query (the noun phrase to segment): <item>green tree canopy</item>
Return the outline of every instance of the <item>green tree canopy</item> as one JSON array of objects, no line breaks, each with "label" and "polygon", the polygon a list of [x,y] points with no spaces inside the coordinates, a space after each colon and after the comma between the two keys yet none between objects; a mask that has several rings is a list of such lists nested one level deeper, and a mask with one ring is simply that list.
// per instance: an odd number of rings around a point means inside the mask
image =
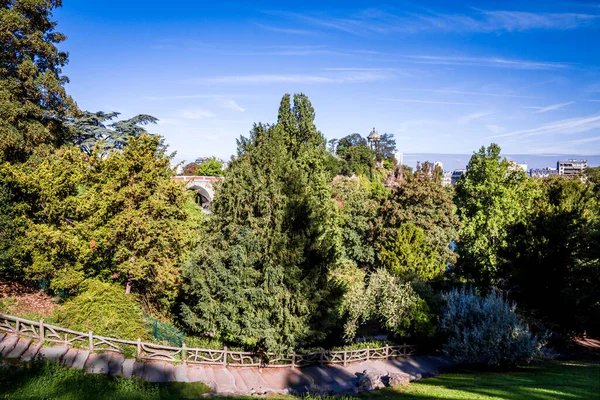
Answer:
[{"label": "green tree canopy", "polygon": [[181,313],[183,321],[193,331],[204,334],[211,332],[227,342],[246,346],[280,350],[313,340],[322,340],[328,332],[328,272],[339,256],[339,236],[336,225],[335,207],[328,184],[325,162],[327,155],[324,138],[314,125],[314,111],[306,95],[296,94],[291,105],[289,95],[283,96],[276,125],[256,124],[248,137],[241,137],[238,142],[238,151],[225,172],[225,179],[215,198],[207,229],[210,234],[205,235],[195,257],[185,269],[185,296]]},{"label": "green tree canopy", "polygon": [[219,160],[214,156],[208,158],[197,167],[196,171],[196,175],[205,176],[223,176],[223,162]]},{"label": "green tree canopy", "polygon": [[54,290],[65,289],[75,291],[86,278],[96,277],[125,284],[159,305],[168,306],[174,301],[179,283],[179,265],[194,241],[193,234],[200,212],[183,185],[171,180],[170,158],[166,156],[157,136],[142,135],[131,139],[123,151],[114,151],[100,158],[97,149],[89,156],[77,147],[64,147],[48,155],[37,165],[12,166],[9,171],[13,185],[13,200],[20,210],[15,220],[26,227],[24,234],[13,245],[13,266],[32,280],[46,279]]},{"label": "green tree canopy", "polygon": [[0,40],[2,51],[0,58],[0,129],[0,161],[19,162],[25,161],[35,148],[42,145],[58,146],[68,141],[70,133],[64,126],[63,119],[68,116],[77,113],[76,103],[65,93],[64,85],[68,82],[68,78],[62,75],[62,68],[67,64],[68,54],[61,51],[55,46],[66,39],[64,35],[55,31],[56,23],[51,20],[51,14],[54,9],[61,6],[61,0],[7,0],[0,2]]},{"label": "green tree canopy", "polygon": [[375,166],[375,153],[368,145],[367,140],[361,137],[358,133],[354,133],[343,138],[337,142],[336,155],[341,159],[340,169],[340,173],[349,176],[354,174],[370,176],[372,168]]},{"label": "green tree canopy", "polygon": [[507,246],[510,241],[507,228],[521,220],[526,216],[535,196],[535,189],[529,186],[524,171],[500,156],[500,147],[493,143],[487,148],[483,147],[471,157],[466,174],[456,185],[455,199],[461,224],[458,246],[460,258],[457,271],[458,275],[484,287],[498,284],[499,251]]}]

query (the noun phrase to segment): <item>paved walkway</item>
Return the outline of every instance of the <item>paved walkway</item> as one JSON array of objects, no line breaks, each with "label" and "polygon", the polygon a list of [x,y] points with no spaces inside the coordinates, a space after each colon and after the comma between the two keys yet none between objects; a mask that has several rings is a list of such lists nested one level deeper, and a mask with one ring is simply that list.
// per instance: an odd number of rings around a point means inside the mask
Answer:
[{"label": "paved walkway", "polygon": [[121,354],[109,352],[101,353],[91,353],[87,350],[60,346],[44,347],[31,339],[8,334],[0,334],[0,354],[4,357],[30,361],[39,356],[57,362],[66,366],[83,370],[89,373],[109,374],[114,376],[137,377],[152,382],[203,382],[212,388],[215,392],[223,394],[259,394],[271,392],[288,393],[323,392],[323,393],[356,393],[358,378],[363,371],[370,370],[382,375],[397,374],[408,374],[411,381],[434,374],[451,364],[445,357],[421,356],[385,361],[372,361],[350,364],[346,366],[314,366],[299,368],[288,368],[225,367],[191,364],[186,365],[155,361],[139,362],[133,359],[127,359]]}]

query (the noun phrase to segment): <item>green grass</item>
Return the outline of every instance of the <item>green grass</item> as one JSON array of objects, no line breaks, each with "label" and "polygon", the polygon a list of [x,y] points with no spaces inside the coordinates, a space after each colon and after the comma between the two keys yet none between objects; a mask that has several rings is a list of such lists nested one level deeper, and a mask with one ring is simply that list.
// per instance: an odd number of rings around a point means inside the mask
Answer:
[{"label": "green grass", "polygon": [[202,383],[149,383],[136,379],[130,379],[94,374],[87,374],[79,370],[66,368],[54,363],[41,361],[17,366],[4,364],[0,366],[0,399],[54,399],[67,400],[135,399],[153,400],[190,399],[199,398],[210,389]]},{"label": "green grass", "polygon": [[[558,399],[600,399],[600,363],[577,361],[557,361],[538,366],[522,368],[512,372],[495,372],[463,371],[446,373],[434,378],[425,379],[400,390],[385,389],[356,397],[348,396],[337,397],[338,400],[360,399],[365,400],[392,399],[523,399],[527,400]],[[187,384],[181,383],[169,383],[163,384],[147,383],[136,379],[114,378],[103,375],[90,375],[77,370],[72,370],[50,363],[39,362],[18,367],[5,365],[0,367],[0,399],[62,399],[66,400],[125,399],[185,399],[198,398],[209,391],[202,383]],[[270,396],[276,398],[294,400],[293,396]],[[247,396],[238,398],[251,399],[255,397]],[[304,399],[317,399],[309,396]]]},{"label": "green grass", "polygon": [[548,399],[600,399],[600,363],[573,361],[563,362],[555,361],[539,366],[524,367],[512,372],[488,372],[466,371],[445,373],[437,377],[425,379],[414,383],[402,390],[392,390],[388,388],[365,396],[371,400],[380,399],[462,399],[523,399],[527,400]]}]

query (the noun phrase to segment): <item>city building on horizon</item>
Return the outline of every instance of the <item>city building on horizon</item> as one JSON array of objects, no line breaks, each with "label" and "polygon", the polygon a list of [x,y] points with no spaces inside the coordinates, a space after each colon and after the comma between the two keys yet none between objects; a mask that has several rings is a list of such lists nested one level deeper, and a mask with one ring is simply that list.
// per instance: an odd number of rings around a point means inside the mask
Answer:
[{"label": "city building on horizon", "polygon": [[583,172],[588,167],[587,160],[581,160],[571,159],[566,161],[558,161],[557,166],[558,174],[561,175],[572,176],[576,176]]},{"label": "city building on horizon", "polygon": [[545,178],[551,176],[556,175],[559,173],[557,169],[547,167],[545,168],[535,168],[530,169],[529,174],[530,177],[543,178]]}]

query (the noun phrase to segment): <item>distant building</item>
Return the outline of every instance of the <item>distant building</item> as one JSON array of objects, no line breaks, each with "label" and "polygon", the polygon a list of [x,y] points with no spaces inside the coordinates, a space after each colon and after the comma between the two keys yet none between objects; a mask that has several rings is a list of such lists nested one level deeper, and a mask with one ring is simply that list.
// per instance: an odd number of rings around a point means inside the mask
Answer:
[{"label": "distant building", "polygon": [[453,171],[451,175],[451,183],[452,185],[456,185],[456,184],[461,177],[466,174],[467,169],[457,169]]},{"label": "distant building", "polygon": [[439,166],[442,171],[444,170],[443,167],[443,163],[440,161],[435,161],[434,164],[434,169]]},{"label": "distant building", "polygon": [[396,152],[396,158],[399,166],[403,165],[403,154],[402,152],[398,152],[397,154]]},{"label": "distant building", "polygon": [[510,168],[513,170],[517,170],[519,169],[523,170],[526,174],[528,171],[528,164],[526,163],[521,163],[510,160]]},{"label": "distant building", "polygon": [[448,172],[444,172],[442,176],[442,186],[447,187],[445,186],[450,186],[452,183],[452,176],[453,172],[451,171],[446,171]]},{"label": "distant building", "polygon": [[539,178],[545,178],[553,175],[557,175],[559,170],[552,168],[547,167],[545,168],[530,169],[529,174],[529,176]]},{"label": "distant building", "polygon": [[588,167],[587,160],[578,160],[573,159],[565,161],[557,161],[557,168],[559,175],[575,176],[583,172]]},{"label": "distant building", "polygon": [[195,160],[195,163],[199,165],[206,161],[207,159],[208,161],[208,157],[200,157]]}]

